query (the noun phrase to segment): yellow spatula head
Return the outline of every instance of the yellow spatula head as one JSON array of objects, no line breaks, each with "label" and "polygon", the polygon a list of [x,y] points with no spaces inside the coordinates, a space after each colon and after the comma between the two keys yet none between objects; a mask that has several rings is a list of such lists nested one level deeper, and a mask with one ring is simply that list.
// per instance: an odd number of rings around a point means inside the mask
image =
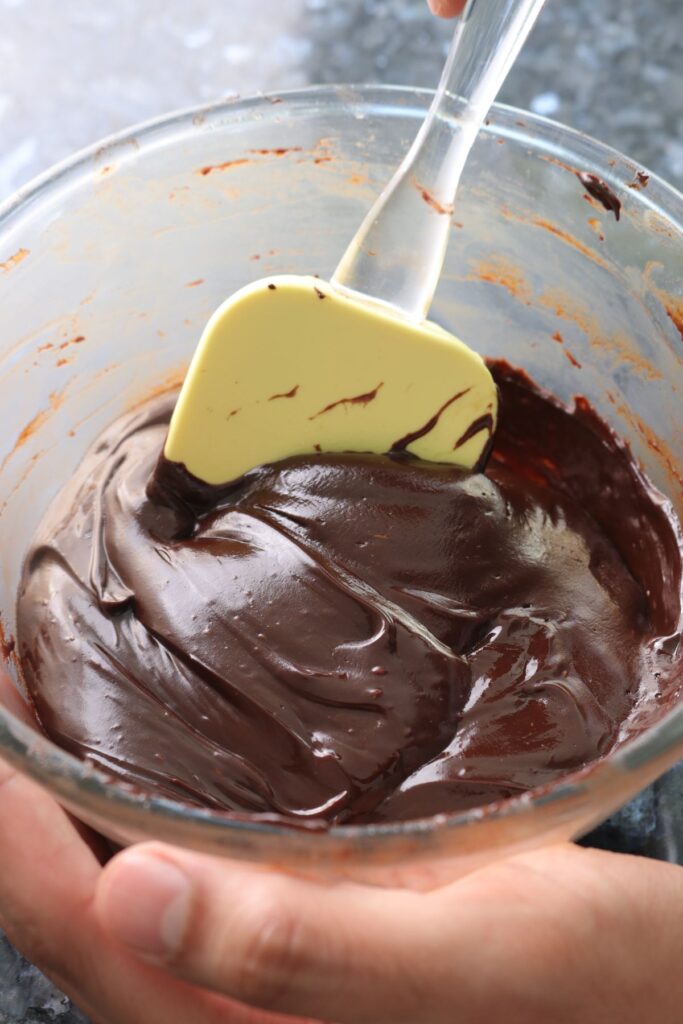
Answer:
[{"label": "yellow spatula head", "polygon": [[433,322],[415,324],[382,307],[349,297],[315,277],[279,276],[252,283],[227,300],[212,317],[199,343],[173,414],[164,455],[209,485],[228,483],[256,467],[292,456],[318,452],[406,452],[425,460],[473,468],[482,458],[496,426],[497,396],[492,376],[480,356]]}]

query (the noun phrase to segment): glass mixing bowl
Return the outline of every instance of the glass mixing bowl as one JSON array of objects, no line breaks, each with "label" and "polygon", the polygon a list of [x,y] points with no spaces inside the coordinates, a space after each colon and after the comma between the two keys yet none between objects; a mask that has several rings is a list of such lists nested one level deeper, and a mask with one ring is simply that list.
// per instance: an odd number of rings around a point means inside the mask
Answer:
[{"label": "glass mixing bowl", "polygon": [[[115,137],[58,167],[15,196],[0,210],[0,306],[3,312],[0,369],[4,429],[0,444],[1,613],[5,647],[11,652],[16,590],[24,552],[44,511],[102,427],[148,394],[177,386],[207,318],[225,297],[256,276],[284,271],[330,274],[367,209],[412,140],[430,101],[429,93],[398,88],[324,88],[221,104],[169,117]],[[454,215],[452,242],[432,316],[487,356],[507,359],[565,400],[582,393],[629,442],[649,475],[680,511],[683,504],[683,428],[678,391],[683,388],[683,197],[602,144],[542,119],[499,106],[492,114],[472,154]],[[0,752],[86,823],[121,844],[153,837],[217,854],[285,866],[311,874],[421,887],[437,884],[505,853],[585,833],[683,755],[683,708],[673,693],[642,708],[638,735],[599,763],[546,789],[482,809],[394,826],[342,827],[320,834],[240,820],[137,793],[73,758],[5,712],[0,712]],[[614,189],[623,203],[620,221],[587,194],[574,171],[595,172]]]}]

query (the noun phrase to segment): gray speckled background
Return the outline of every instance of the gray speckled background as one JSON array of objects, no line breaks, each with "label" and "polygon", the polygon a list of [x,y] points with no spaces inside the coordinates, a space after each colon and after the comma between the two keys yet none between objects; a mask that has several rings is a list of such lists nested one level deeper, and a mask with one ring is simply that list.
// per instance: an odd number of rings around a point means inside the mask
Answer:
[{"label": "gray speckled background", "polygon": [[[61,158],[111,132],[169,110],[228,95],[297,86],[313,82],[386,82],[435,85],[453,28],[431,18],[422,0],[151,0],[0,0],[0,199]],[[555,118],[603,139],[679,187],[683,186],[683,5],[680,0],[550,0],[501,97],[506,101]],[[589,838],[592,844],[683,862],[683,767],[679,767]],[[0,937],[0,1024],[85,1024],[84,1018]]]},{"label": "gray speckled background", "polygon": [[[453,28],[430,17],[424,0],[123,0],[60,0],[0,0],[0,198],[57,160],[111,132],[169,110],[230,94],[291,87],[313,82],[376,81],[434,86]],[[555,118],[603,139],[676,184],[683,182],[683,11],[680,0],[549,0],[530,41],[504,89],[503,100]]]}]

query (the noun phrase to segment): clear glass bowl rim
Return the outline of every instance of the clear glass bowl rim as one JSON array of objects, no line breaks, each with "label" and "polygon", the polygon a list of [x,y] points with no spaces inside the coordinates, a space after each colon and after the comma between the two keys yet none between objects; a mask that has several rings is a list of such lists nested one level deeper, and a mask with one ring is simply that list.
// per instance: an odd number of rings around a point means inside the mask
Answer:
[{"label": "clear glass bowl rim", "polygon": [[[0,204],[0,236],[34,205],[77,183],[82,172],[91,169],[93,161],[116,155],[132,163],[156,143],[178,142],[184,135],[234,114],[269,109],[276,94],[279,116],[312,102],[321,108],[356,103],[367,108],[386,108],[405,116],[425,112],[434,93],[430,90],[387,85],[326,85],[221,100],[162,115],[105,138],[51,167]],[[108,811],[143,833],[152,833],[154,819],[170,827],[174,821],[193,828],[196,839],[228,838],[225,832],[248,833],[255,839],[292,838],[292,827],[195,807],[141,793],[66,753],[0,706],[0,755],[74,807],[81,792],[105,819]],[[662,759],[673,761],[672,750],[683,756],[683,703],[679,703],[657,724],[599,762],[560,779],[553,785],[478,809],[391,824],[335,826],[324,833],[328,843],[357,846],[372,840],[373,846],[436,830],[454,830],[479,821],[533,814],[535,808],[569,801],[588,790],[598,799],[600,791],[612,789],[615,773],[631,773]],[[622,186],[639,171],[649,174],[648,190],[635,193],[633,199],[659,214],[683,239],[683,193],[616,150],[576,130],[530,112],[495,103],[483,132],[526,139],[535,151],[545,146],[557,157],[564,155],[610,183]],[[315,843],[321,833],[294,828],[299,837]]]}]

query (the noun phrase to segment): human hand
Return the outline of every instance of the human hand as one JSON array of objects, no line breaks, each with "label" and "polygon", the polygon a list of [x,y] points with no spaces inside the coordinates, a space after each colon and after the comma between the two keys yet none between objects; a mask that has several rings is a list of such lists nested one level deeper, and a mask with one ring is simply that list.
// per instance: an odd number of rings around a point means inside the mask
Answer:
[{"label": "human hand", "polygon": [[45,970],[98,1024],[275,1024],[278,1013],[348,1024],[461,1024],[613,1024],[678,1024],[683,990],[678,964],[683,897],[683,870],[669,865],[564,846],[524,855],[484,869],[428,895],[350,884],[324,885],[155,844],[145,844],[121,853],[104,868],[65,813],[39,788],[0,765],[0,924],[24,953]]},{"label": "human hand", "polygon": [[448,18],[454,17],[460,14],[466,5],[466,0],[428,0],[429,6],[433,13],[441,17]]},{"label": "human hand", "polygon": [[683,983],[679,966],[683,892],[683,869],[671,865],[563,845],[502,861],[427,895],[351,884],[324,885],[149,843],[119,855],[105,870],[97,888],[96,913],[107,935],[175,976],[257,1007],[347,1024],[482,1024],[673,1024],[681,1021]]}]

